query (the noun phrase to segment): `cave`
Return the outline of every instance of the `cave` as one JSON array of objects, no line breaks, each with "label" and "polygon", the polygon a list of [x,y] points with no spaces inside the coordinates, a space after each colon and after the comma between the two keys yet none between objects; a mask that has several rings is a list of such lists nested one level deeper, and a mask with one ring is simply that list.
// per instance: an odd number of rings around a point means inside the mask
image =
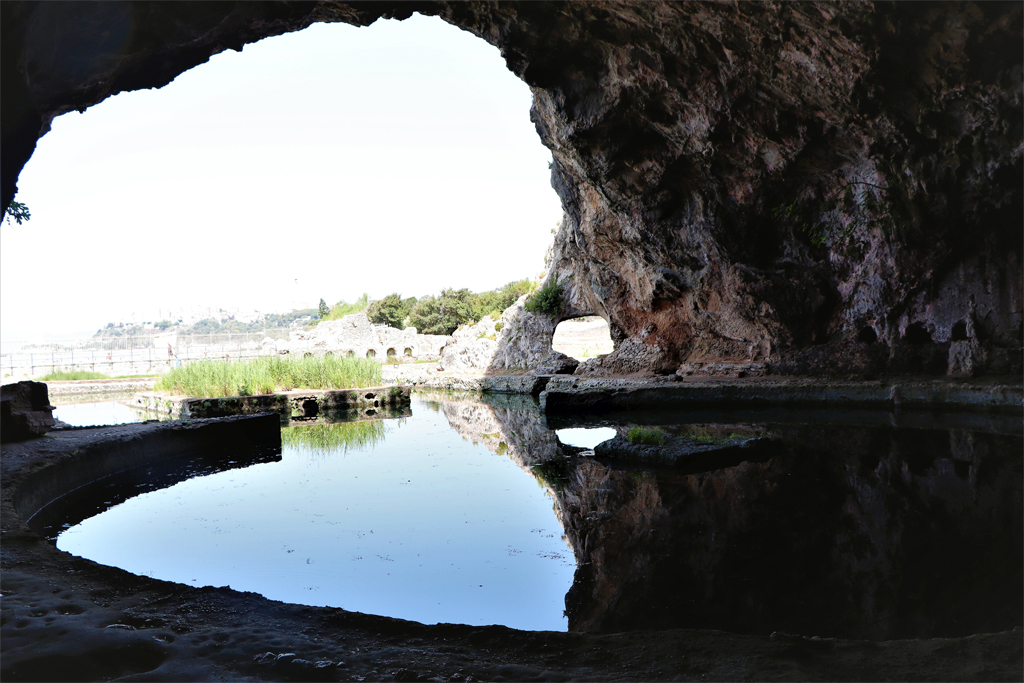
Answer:
[{"label": "cave", "polygon": [[1021,47],[1021,5],[1013,3],[877,5],[816,3],[716,6],[697,3],[290,3],[167,6],[147,3],[62,5],[4,2],[2,207],[16,195],[18,175],[56,115],[89,107],[118,92],[161,86],[217,53],[324,21],[366,26],[377,19],[432,14],[499,47],[508,68],[530,86],[534,99],[531,116],[541,140],[552,152],[551,180],[566,213],[555,237],[546,277],[560,281],[569,316],[595,312],[609,320],[617,347],[600,365],[607,374],[642,369],[662,374],[703,363],[749,361],[754,347],[777,372],[820,376],[878,371],[878,355],[855,343],[869,316],[889,352],[885,372],[920,366],[919,349],[894,333],[906,318],[947,331],[968,313],[987,321],[986,357],[1011,359],[984,371],[1018,373],[1021,367],[1022,269]]},{"label": "cave", "polygon": [[[591,375],[641,373],[670,376],[721,368],[816,377],[946,373],[946,349],[932,340],[958,336],[957,322],[974,319],[979,348],[971,350],[972,373],[1010,375],[1019,388],[1022,365],[1024,176],[1021,3],[859,3],[383,2],[145,3],[0,3],[2,27],[2,210],[16,197],[19,174],[56,115],[88,108],[119,92],[163,86],[218,53],[325,21],[367,26],[380,18],[407,19],[413,12],[434,15],[498,47],[508,68],[533,90],[531,119],[552,156],[551,182],[565,210],[543,276],[561,287],[561,310],[544,327],[548,346],[555,323],[595,314],[608,321],[614,351],[580,367]],[[182,628],[178,644],[148,642],[144,655],[134,654],[136,613],[105,614],[101,638],[74,646],[90,657],[139,663],[137,669],[97,670],[104,678],[153,671],[168,677],[225,677],[254,669],[200,631],[188,637],[189,620],[218,620],[226,634],[237,609],[272,620],[290,633],[315,633],[311,613],[351,634],[372,629],[403,668],[388,672],[396,680],[428,680],[407,669],[419,655],[393,653],[436,637],[452,644],[428,644],[446,660],[490,651],[484,676],[540,680],[568,661],[572,677],[660,678],[670,674],[798,678],[1019,677],[1020,632],[977,636],[937,648],[932,641],[885,643],[867,654],[860,644],[779,633],[756,641],[700,631],[573,640],[447,625],[429,627],[263,602],[252,596],[215,588],[188,596],[190,613],[170,625]],[[5,514],[14,532],[5,536],[5,595],[48,589],[20,565],[40,545]],[[152,582],[119,574],[115,582],[83,562],[69,562],[64,581],[105,586],[88,594],[101,606]],[[316,662],[269,651],[262,663],[281,679],[317,676]],[[45,651],[19,671],[23,679],[48,668]],[[189,639],[209,660],[179,657]],[[158,671],[165,654],[181,668]],[[506,368],[516,367],[512,348],[501,356]],[[537,668],[515,667],[525,652]],[[5,478],[18,471],[5,452]],[[65,559],[46,559],[63,572]]]}]

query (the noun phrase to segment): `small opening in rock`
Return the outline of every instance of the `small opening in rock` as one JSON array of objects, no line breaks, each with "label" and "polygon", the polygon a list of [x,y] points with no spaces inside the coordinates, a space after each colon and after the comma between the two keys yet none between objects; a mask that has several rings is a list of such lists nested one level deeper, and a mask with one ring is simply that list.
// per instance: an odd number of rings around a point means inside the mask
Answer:
[{"label": "small opening in rock", "polygon": [[968,339],[966,322],[960,321],[953,326],[950,339],[952,341],[964,341]]},{"label": "small opening in rock", "polygon": [[346,354],[347,357],[351,358],[355,357],[355,353],[353,350],[349,350]]},{"label": "small opening in rock", "polygon": [[955,475],[963,480],[969,479],[970,469],[970,462],[957,460],[953,462]]},{"label": "small opening in rock", "polygon": [[927,344],[932,342],[931,335],[923,323],[918,322],[912,324],[907,327],[903,338],[907,343],[914,344]]},{"label": "small opening in rock", "polygon": [[397,355],[396,349],[392,348],[388,348],[386,353],[389,358],[394,357]]},{"label": "small opening in rock", "polygon": [[332,351],[328,351],[324,354],[326,358],[327,357],[333,357],[333,355],[334,355]]},{"label": "small opening in rock", "polygon": [[375,398],[375,394],[371,392],[372,393],[367,393],[365,394],[365,398],[369,400],[369,399],[373,399]]},{"label": "small opening in rock", "polygon": [[302,407],[304,417],[316,417],[319,413],[319,406],[316,400],[312,399],[303,400]]},{"label": "small opening in rock", "polygon": [[375,358],[376,354],[374,349],[369,349],[366,354],[366,358],[371,359]]},{"label": "small opening in rock", "polygon": [[563,321],[556,327],[552,340],[552,348],[577,360],[581,360],[610,353],[615,350],[608,323],[599,316],[587,316]]},{"label": "small opening in rock", "polygon": [[308,352],[307,352],[303,354],[303,358],[311,358],[313,354]]},{"label": "small opening in rock", "polygon": [[404,356],[409,357],[413,356],[412,355],[412,349],[410,348],[405,348],[404,351]]},{"label": "small opening in rock", "polygon": [[857,340],[862,343],[871,344],[875,343],[877,340],[877,334],[874,328],[870,326],[865,326],[858,332]]}]

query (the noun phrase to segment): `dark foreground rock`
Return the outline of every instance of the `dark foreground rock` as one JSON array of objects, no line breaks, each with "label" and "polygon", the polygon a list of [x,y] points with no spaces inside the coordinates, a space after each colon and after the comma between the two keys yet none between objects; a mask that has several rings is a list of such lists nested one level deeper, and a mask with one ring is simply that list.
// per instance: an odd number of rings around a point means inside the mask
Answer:
[{"label": "dark foreground rock", "polygon": [[38,382],[25,381],[14,384],[3,385],[0,396],[0,437],[4,442],[19,441],[44,434],[54,427],[55,421],[52,415],[53,406],[49,405],[47,384]]},{"label": "dark foreground rock", "polygon": [[[250,449],[273,444],[274,416],[198,421],[188,424],[147,424],[59,431],[46,437],[4,446],[2,454],[2,625],[2,680],[491,680],[1020,680],[1023,653],[1021,630],[956,638],[875,642],[816,638],[780,633],[759,637],[693,629],[601,634],[524,632],[496,626],[425,625],[342,610],[285,604],[224,588],[197,588],[136,576],[58,551],[28,525],[24,519],[59,492],[43,485],[51,472],[60,471],[64,488],[88,476],[92,460],[154,453],[164,442],[240,434],[246,420],[255,420]],[[29,500],[28,491],[48,491]]]}]

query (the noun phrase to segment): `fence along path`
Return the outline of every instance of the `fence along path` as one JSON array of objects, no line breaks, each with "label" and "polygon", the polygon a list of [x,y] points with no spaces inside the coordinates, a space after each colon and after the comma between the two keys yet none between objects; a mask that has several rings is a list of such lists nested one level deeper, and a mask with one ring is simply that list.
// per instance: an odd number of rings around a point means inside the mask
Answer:
[{"label": "fence along path", "polygon": [[0,356],[0,369],[5,383],[40,377],[56,370],[92,371],[110,375],[159,374],[181,364],[204,359],[235,361],[277,354],[273,347],[263,347],[262,342],[267,338],[288,340],[290,331],[287,327],[248,333],[235,333],[129,336],[80,339],[53,339],[33,342],[3,341]]}]

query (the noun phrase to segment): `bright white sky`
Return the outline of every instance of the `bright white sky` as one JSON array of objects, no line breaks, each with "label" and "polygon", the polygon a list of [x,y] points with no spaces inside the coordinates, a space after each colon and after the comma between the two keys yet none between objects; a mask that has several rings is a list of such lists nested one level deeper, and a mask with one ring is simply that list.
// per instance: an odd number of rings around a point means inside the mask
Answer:
[{"label": "bright white sky", "polygon": [[22,226],[4,224],[0,230],[0,330],[5,341],[90,332],[134,313],[157,319],[158,310],[184,306],[246,307],[272,313],[356,298],[365,291],[374,299],[395,291],[409,297],[438,293],[444,286],[483,291],[538,274],[562,209],[549,181],[550,152],[542,146],[529,118],[531,92],[506,69],[497,48],[436,18],[415,15],[404,22],[380,20],[367,29],[326,23],[214,56],[161,89],[121,93],[84,112],[58,116],[20,176],[17,200],[29,205],[33,218]]}]

